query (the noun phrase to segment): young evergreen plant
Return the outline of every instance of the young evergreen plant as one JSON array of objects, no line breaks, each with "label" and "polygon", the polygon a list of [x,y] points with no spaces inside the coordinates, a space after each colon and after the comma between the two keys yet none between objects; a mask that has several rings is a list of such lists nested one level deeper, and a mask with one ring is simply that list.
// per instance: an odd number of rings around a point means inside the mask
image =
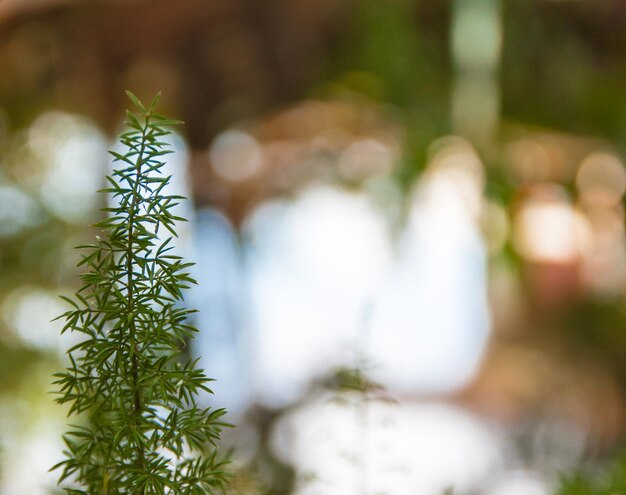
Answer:
[{"label": "young evergreen plant", "polygon": [[226,475],[223,471],[225,460],[218,455],[216,443],[220,435],[224,410],[199,408],[195,397],[200,390],[210,392],[206,375],[196,367],[197,360],[183,360],[181,350],[198,330],[189,324],[190,310],[182,307],[183,291],[195,282],[187,271],[191,265],[172,253],[175,223],[182,220],[171,212],[182,197],[165,194],[170,177],[163,175],[163,157],[171,152],[164,138],[169,134],[168,127],[179,123],[154,113],[158,95],[147,108],[133,94],[127,92],[138,113],[127,111],[127,130],[119,138],[125,153],[110,152],[117,166],[107,179],[108,187],[100,191],[112,199],[112,206],[103,209],[108,216],[94,226],[102,232],[94,244],[79,246],[83,251],[79,266],[88,267],[81,276],[82,285],[73,298],[64,298],[73,308],[60,316],[65,322],[62,332],[72,332],[80,336],[80,341],[68,351],[70,366],[62,373],[56,374],[57,402],[69,405],[69,416],[77,418],[64,437],[64,460],[52,468],[60,470],[60,482],[68,495],[179,495],[212,494],[224,486]]}]

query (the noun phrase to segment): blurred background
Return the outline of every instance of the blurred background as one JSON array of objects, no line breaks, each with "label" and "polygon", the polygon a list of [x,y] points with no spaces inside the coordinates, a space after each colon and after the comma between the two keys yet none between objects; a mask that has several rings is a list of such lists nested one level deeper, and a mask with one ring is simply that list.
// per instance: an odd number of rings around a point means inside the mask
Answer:
[{"label": "blurred background", "polygon": [[194,262],[199,286],[188,294],[188,304],[200,310],[193,350],[215,382],[215,396],[200,398],[203,403],[227,407],[238,428],[226,433],[224,443],[234,448],[232,494],[363,495],[529,495],[603,493],[594,476],[620,494],[617,465],[626,444],[626,239],[624,228],[626,117],[626,3],[617,0],[252,0],[3,0],[0,4],[0,494],[9,495],[54,494],[55,475],[46,472],[60,457],[66,412],[52,402],[50,374],[63,367],[65,350],[72,342],[51,319],[66,310],[58,296],[77,289],[76,245],[89,241],[105,199],[96,193],[111,165],[106,155],[122,125],[127,88],[145,100],[162,91],[161,112],[186,122],[172,137],[172,189],[191,197],[183,213],[192,221],[180,226],[179,252]]}]

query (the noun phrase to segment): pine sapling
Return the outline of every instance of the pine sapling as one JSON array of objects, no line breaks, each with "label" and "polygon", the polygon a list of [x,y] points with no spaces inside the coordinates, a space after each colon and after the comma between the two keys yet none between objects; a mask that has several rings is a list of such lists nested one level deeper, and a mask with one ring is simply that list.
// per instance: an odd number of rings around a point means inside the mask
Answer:
[{"label": "pine sapling", "polygon": [[102,209],[108,216],[94,226],[102,232],[94,244],[82,245],[82,285],[72,298],[64,298],[72,308],[60,316],[65,322],[62,332],[73,332],[80,340],[68,352],[70,365],[64,372],[56,374],[57,403],[70,405],[68,416],[75,420],[64,437],[66,447],[63,460],[51,469],[60,469],[60,481],[68,495],[195,495],[216,493],[225,483],[224,460],[218,454],[216,443],[220,435],[224,410],[199,408],[195,399],[199,391],[210,392],[206,375],[196,367],[197,360],[183,360],[181,350],[197,331],[188,321],[192,311],[183,307],[183,291],[195,282],[187,271],[191,265],[172,252],[176,222],[184,220],[174,214],[172,209],[184,198],[165,193],[170,177],[163,174],[164,156],[171,152],[165,140],[169,127],[178,123],[154,113],[158,95],[147,108],[131,93],[127,93],[138,112],[127,112],[127,130],[119,138],[125,153],[111,152],[116,166],[107,180],[107,188],[100,191],[112,199],[110,207]]}]

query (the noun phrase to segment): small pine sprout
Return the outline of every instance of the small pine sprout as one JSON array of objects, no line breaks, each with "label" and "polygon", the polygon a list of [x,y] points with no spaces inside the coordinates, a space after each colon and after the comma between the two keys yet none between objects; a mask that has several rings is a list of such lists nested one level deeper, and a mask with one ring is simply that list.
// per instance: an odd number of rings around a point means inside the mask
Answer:
[{"label": "small pine sprout", "polygon": [[187,321],[192,310],[182,307],[183,291],[195,282],[188,271],[191,264],[172,253],[172,240],[176,237],[175,222],[185,220],[172,214],[172,208],[183,198],[165,194],[170,177],[163,175],[163,157],[171,151],[164,139],[170,132],[167,128],[180,123],[154,113],[159,95],[145,107],[134,94],[126,92],[138,113],[127,112],[127,130],[118,137],[126,153],[110,152],[117,167],[107,179],[108,187],[100,191],[113,199],[113,206],[103,209],[108,216],[94,226],[101,231],[94,244],[80,247],[83,254],[79,265],[87,269],[81,276],[82,285],[72,298],[63,298],[72,308],[59,317],[65,322],[62,332],[73,332],[80,340],[68,352],[70,366],[63,372],[55,374],[56,402],[68,405],[72,424],[63,438],[65,444],[64,459],[50,469],[60,471],[60,482],[68,495],[203,495],[219,493],[226,482],[225,458],[219,455],[217,445],[223,426],[224,409],[206,409],[198,406],[195,399],[199,391],[210,392],[208,378],[196,366],[198,360],[182,361],[180,348],[198,331]]}]

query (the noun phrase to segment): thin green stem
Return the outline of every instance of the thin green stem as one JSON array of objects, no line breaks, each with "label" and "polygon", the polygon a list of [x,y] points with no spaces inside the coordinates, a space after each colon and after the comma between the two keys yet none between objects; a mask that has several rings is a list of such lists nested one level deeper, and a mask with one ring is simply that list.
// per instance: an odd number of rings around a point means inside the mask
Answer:
[{"label": "thin green stem", "polygon": [[[134,287],[132,273],[133,262],[134,226],[135,216],[139,200],[139,187],[141,183],[141,167],[145,150],[146,134],[148,127],[148,118],[146,118],[145,126],[142,130],[142,134],[141,147],[135,165],[135,179],[132,192],[132,200],[127,221],[128,223],[128,231],[126,260],[127,282],[127,295],[128,301],[127,314],[129,329],[129,341],[131,353],[131,372],[133,404],[133,410],[136,420],[136,425],[139,424],[138,418],[143,408],[141,395],[141,391],[138,384],[139,365],[138,360],[138,350],[136,338],[136,329],[134,313]],[[138,465],[141,470],[145,469],[145,453],[142,445],[138,445]],[[144,495],[146,491],[142,488],[138,495]]]}]

